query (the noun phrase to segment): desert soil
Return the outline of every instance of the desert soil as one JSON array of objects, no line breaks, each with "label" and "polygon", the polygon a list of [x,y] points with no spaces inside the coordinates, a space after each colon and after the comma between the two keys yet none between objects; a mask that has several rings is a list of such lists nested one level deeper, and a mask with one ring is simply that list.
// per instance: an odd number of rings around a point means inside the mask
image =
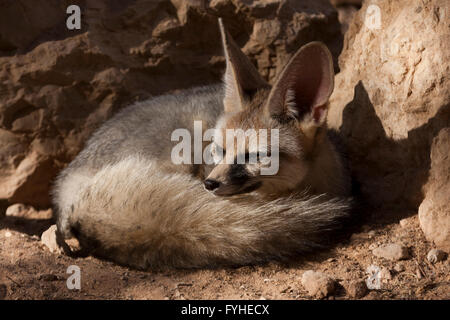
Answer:
[{"label": "desert soil", "polygon": [[[337,291],[326,299],[347,299],[352,298],[346,290],[345,284],[353,280],[364,280],[368,279],[367,268],[372,264],[383,270],[380,289],[369,290],[362,299],[450,299],[450,270],[449,259],[432,264],[427,259],[427,253],[434,246],[425,239],[419,225],[416,213],[378,212],[367,213],[369,218],[358,233],[353,234],[349,239],[331,249],[323,251],[288,265],[276,263],[260,266],[251,266],[211,270],[178,270],[158,273],[133,270],[91,257],[74,259],[64,255],[52,253],[40,242],[40,235],[52,224],[52,220],[27,220],[10,217],[0,217],[0,299],[267,299],[312,299],[301,283],[302,274],[307,270],[321,271],[335,279],[337,283]],[[372,253],[372,249],[386,243],[399,243],[409,248],[410,258],[400,261],[392,261],[376,257]],[[81,271],[81,290],[69,290],[66,285],[66,280],[70,275],[65,272],[70,265],[78,265]]]}]

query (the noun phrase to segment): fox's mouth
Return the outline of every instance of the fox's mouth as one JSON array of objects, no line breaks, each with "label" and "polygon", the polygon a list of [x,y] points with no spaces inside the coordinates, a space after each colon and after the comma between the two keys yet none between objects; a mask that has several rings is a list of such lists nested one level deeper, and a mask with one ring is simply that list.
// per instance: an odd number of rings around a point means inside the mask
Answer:
[{"label": "fox's mouth", "polygon": [[229,185],[224,184],[222,185],[218,188],[211,192],[215,195],[224,197],[236,195],[241,194],[249,193],[256,190],[260,187],[261,187],[262,183],[261,181],[256,181],[254,182],[245,184],[240,186],[231,184]]}]

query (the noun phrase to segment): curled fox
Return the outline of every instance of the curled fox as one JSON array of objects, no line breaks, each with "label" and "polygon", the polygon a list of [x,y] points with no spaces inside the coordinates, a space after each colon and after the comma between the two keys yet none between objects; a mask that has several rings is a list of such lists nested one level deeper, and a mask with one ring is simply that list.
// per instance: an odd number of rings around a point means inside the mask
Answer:
[{"label": "curled fox", "polygon": [[[345,165],[326,128],[328,99],[333,90],[334,72],[330,53],[323,44],[316,42],[308,43],[296,53],[284,69],[273,87],[269,86],[219,22],[226,61],[224,84],[189,89],[177,94],[160,96],[125,108],[94,133],[83,150],[57,178],[53,195],[59,235],[66,239],[76,237],[84,251],[126,265],[142,269],[172,267],[187,268],[260,263],[273,259],[282,261],[323,246],[330,232],[340,229],[351,213],[350,184]],[[254,163],[228,163],[223,159],[211,164],[174,164],[170,155],[174,145],[170,134],[178,128],[186,128],[192,132],[194,120],[202,122],[204,128],[214,127],[218,132],[230,129],[278,129],[278,171],[272,175],[261,175],[262,161]],[[215,139],[212,150],[222,149],[225,154],[231,153],[227,144]],[[236,155],[249,152],[250,142],[246,141],[244,150],[233,150]],[[269,141],[265,151],[269,153],[273,147]],[[201,153],[207,147],[203,143]]]}]

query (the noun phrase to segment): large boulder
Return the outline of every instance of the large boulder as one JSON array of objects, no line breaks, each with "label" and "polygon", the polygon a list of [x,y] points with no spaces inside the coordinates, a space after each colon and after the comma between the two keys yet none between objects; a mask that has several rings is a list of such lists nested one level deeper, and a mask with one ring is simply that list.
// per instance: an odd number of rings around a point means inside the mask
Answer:
[{"label": "large boulder", "polygon": [[438,247],[450,253],[450,128],[446,128],[441,130],[439,134],[433,141],[431,152],[431,165],[430,176],[425,189],[426,193],[425,198],[419,208],[419,217],[420,225],[427,239],[433,242]]},{"label": "large boulder", "polygon": [[[336,11],[327,0],[307,1],[287,0],[233,1],[217,0],[210,1],[194,0],[157,0],[153,1],[135,0],[114,1],[102,0],[66,1],[54,0],[39,2],[20,0],[2,0],[0,15],[0,203],[22,203],[42,207],[49,206],[49,191],[52,179],[78,152],[87,138],[98,125],[122,107],[134,101],[173,90],[219,81],[224,67],[216,17],[222,16],[227,27],[238,43],[256,64],[263,75],[271,81],[300,46],[312,40],[321,40],[328,44],[336,58],[340,52],[341,42]],[[82,12],[81,29],[73,31],[66,28],[66,9],[69,4],[79,4]]]},{"label": "large boulder", "polygon": [[427,181],[430,167],[430,145],[442,128],[450,126],[450,2],[446,0],[412,1],[406,0],[367,0],[355,16],[345,36],[343,52],[339,58],[341,72],[336,76],[335,89],[330,101],[331,105],[328,120],[330,127],[340,130],[349,155],[351,170],[364,198],[371,205],[400,206],[416,210],[423,199],[422,188]]}]

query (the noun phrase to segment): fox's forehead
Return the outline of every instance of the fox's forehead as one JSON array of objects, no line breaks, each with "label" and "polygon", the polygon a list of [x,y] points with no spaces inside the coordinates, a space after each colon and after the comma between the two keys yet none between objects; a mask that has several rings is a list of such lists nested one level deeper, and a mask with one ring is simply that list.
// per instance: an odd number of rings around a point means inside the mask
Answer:
[{"label": "fox's forehead", "polygon": [[[283,124],[273,119],[269,114],[266,107],[267,100],[270,90],[268,89],[261,89],[250,100],[245,102],[246,104],[242,111],[224,113],[218,120],[215,127],[216,131],[214,135],[214,140],[216,144],[225,149],[228,143],[233,142],[226,140],[228,130],[232,130],[236,131],[241,130],[245,132],[245,150],[248,151],[255,148],[255,141],[250,139],[249,132],[254,132],[259,141],[260,137],[267,141],[267,148],[258,144],[257,149],[266,151],[271,149],[272,140],[271,139],[273,130],[277,131],[278,140],[276,138],[280,152],[288,153],[292,155],[297,156],[302,153],[302,136],[301,131],[294,126]],[[235,149],[237,147],[235,138],[233,141]]]},{"label": "fox's forehead", "polygon": [[245,110],[240,112],[231,114],[229,113],[224,115],[220,120],[217,127],[223,130],[230,129],[240,129],[245,130],[252,129],[256,130],[263,129],[270,129],[263,116],[257,113],[250,110]]},{"label": "fox's forehead", "polygon": [[261,113],[259,115],[256,110],[252,113],[245,111],[233,114],[224,114],[218,121],[215,129],[214,142],[223,149],[227,149],[231,146],[233,149],[238,150],[239,138],[239,134],[243,134],[246,152],[258,150],[264,152],[271,151],[273,143],[277,144],[280,152],[291,154],[293,156],[300,156],[302,152],[302,138],[300,132],[291,127],[281,125],[277,122]]}]

